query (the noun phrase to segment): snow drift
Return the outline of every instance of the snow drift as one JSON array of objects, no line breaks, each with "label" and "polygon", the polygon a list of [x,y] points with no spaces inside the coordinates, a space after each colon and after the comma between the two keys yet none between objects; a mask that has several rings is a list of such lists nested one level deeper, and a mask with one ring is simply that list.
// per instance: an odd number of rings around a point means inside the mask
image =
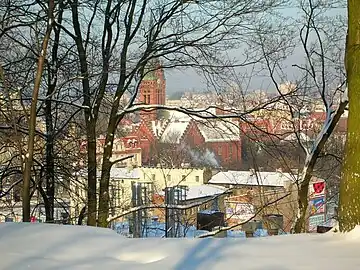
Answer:
[{"label": "snow drift", "polygon": [[338,233],[293,235],[248,239],[218,239],[214,238],[202,239],[160,239],[156,238],[138,239],[131,239],[123,237],[111,230],[81,226],[67,226],[42,224],[8,223],[1,223],[0,228],[0,269],[115,269],[168,269],[181,270],[204,269],[235,269],[262,270],[351,269],[360,269],[360,259],[358,252],[360,245],[360,226],[347,234]]}]

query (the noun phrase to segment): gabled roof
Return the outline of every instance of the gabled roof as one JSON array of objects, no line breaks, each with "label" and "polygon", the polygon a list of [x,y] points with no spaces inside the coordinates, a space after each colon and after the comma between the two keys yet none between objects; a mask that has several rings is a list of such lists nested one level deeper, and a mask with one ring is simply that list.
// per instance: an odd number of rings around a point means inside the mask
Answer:
[{"label": "gabled roof", "polygon": [[161,137],[160,141],[164,143],[175,143],[177,144],[181,142],[181,138],[182,138],[187,128],[190,123],[190,121],[182,121],[180,122],[169,122],[163,132],[161,136]]},{"label": "gabled roof", "polygon": [[161,138],[161,137],[169,122],[169,120],[158,120],[154,121],[151,121],[151,129],[156,138]]},{"label": "gabled roof", "polygon": [[125,137],[146,137],[146,139],[151,140],[155,138],[156,137],[153,131],[152,130],[145,121],[143,121],[135,128],[136,129],[127,136]]},{"label": "gabled roof", "polygon": [[220,172],[214,175],[209,181],[210,184],[229,184],[233,185],[256,186],[265,186],[284,187],[286,181],[295,181],[291,174],[287,173],[277,172],[264,172],[242,171],[226,171],[224,172]]},{"label": "gabled roof", "polygon": [[235,141],[239,141],[240,139],[240,128],[234,124],[222,121],[208,121],[206,122],[198,122],[196,123],[201,133],[205,140],[205,142],[216,142]]}]

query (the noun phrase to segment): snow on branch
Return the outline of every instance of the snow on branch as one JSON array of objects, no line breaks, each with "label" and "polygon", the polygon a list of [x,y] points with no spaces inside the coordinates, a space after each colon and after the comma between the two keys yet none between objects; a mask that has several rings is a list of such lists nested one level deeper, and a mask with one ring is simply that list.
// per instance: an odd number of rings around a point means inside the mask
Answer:
[{"label": "snow on branch", "polygon": [[306,159],[305,164],[309,163],[314,157],[314,154],[320,154],[320,153],[324,146],[327,140],[332,133],[336,126],[340,118],[344,112],[348,103],[348,101],[345,97],[340,103],[338,107],[334,113],[332,115],[329,111],[329,113],[327,113],[326,118],[321,131],[318,135],[316,140],[309,154]]},{"label": "snow on branch", "polygon": [[113,164],[111,165],[113,165],[119,162],[121,162],[134,157],[134,155],[130,155],[128,156],[122,157],[118,159],[112,160],[109,161]]}]

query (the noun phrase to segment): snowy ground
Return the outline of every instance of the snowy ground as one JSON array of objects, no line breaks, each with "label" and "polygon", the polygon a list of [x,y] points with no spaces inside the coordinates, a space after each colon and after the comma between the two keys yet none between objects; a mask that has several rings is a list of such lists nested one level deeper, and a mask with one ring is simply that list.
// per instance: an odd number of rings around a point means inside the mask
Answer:
[{"label": "snowy ground", "polygon": [[37,224],[7,223],[0,223],[0,269],[12,269],[16,270],[27,269],[102,269],[106,270],[117,269],[165,269],[183,270],[202,269],[229,269],[268,270],[345,269],[360,269],[360,227],[347,235],[330,233],[319,235],[290,235],[271,237],[247,239],[217,239],[213,238],[205,239],[161,239],[157,238],[137,239],[129,239],[117,234],[113,230],[86,227]]}]

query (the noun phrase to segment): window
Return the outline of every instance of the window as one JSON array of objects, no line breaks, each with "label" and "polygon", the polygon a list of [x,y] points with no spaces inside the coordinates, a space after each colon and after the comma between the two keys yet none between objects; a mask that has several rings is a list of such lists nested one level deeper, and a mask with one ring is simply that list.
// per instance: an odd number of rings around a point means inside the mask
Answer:
[{"label": "window", "polygon": [[222,154],[222,147],[220,146],[218,146],[218,155],[221,156]]},{"label": "window", "polygon": [[167,181],[170,182],[171,182],[171,175],[168,174],[167,177]]},{"label": "window", "polygon": [[229,144],[229,157],[232,158],[233,154],[233,149],[231,144]]},{"label": "window", "polygon": [[152,174],[151,177],[152,181],[155,181],[155,174]]},{"label": "window", "polygon": [[283,130],[287,130],[292,129],[292,122],[284,120],[285,121],[281,122],[281,129]]},{"label": "window", "polygon": [[199,182],[199,176],[195,176],[196,183],[197,182]]}]

